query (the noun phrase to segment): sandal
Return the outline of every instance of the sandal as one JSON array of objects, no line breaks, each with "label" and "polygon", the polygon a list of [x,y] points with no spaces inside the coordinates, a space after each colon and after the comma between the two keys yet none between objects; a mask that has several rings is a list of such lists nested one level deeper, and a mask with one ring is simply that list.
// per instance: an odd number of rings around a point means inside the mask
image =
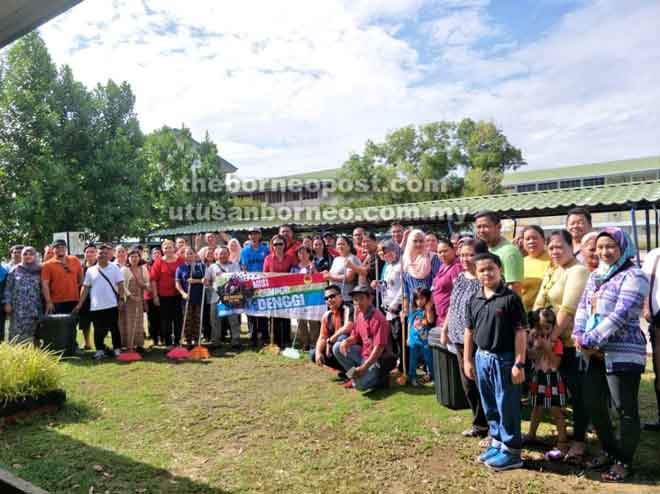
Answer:
[{"label": "sandal", "polygon": [[601,479],[603,482],[614,483],[619,483],[623,482],[633,475],[633,471],[629,464],[627,465],[620,462],[617,462],[606,471],[601,474]]},{"label": "sandal", "polygon": [[586,464],[586,468],[592,470],[598,471],[602,471],[608,468],[613,465],[612,459],[605,453],[601,453],[601,454],[593,458]]},{"label": "sandal", "polygon": [[485,436],[479,443],[479,447],[484,448],[486,448],[490,446],[492,442],[492,438],[489,436]]}]

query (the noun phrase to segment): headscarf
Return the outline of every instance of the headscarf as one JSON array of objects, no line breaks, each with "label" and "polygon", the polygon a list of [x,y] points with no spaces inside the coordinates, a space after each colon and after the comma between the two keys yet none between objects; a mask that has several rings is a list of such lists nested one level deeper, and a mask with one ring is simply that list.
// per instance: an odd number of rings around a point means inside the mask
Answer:
[{"label": "headscarf", "polygon": [[423,279],[427,278],[431,271],[432,265],[432,258],[423,245],[420,253],[414,253],[414,239],[417,237],[424,239],[424,232],[418,229],[411,231],[408,237],[402,260],[403,262],[403,270],[416,279]]},{"label": "headscarf", "polygon": [[381,245],[383,252],[393,252],[395,255],[395,261],[391,264],[395,264],[400,261],[401,253],[401,246],[393,240],[389,239],[382,242]]},{"label": "headscarf", "polygon": [[615,241],[618,245],[621,253],[620,257],[613,265],[609,266],[601,261],[598,268],[594,273],[596,285],[599,286],[606,282],[618,273],[632,266],[631,258],[635,257],[636,253],[635,247],[628,234],[623,229],[616,227],[606,227],[598,234],[597,239],[605,235]]},{"label": "headscarf", "polygon": [[599,236],[599,232],[593,231],[591,231],[584,235],[581,241],[580,245],[580,249],[581,249],[585,248],[588,243],[592,240],[595,240]]},{"label": "headscarf", "polygon": [[235,238],[231,238],[228,243],[228,247],[230,255],[230,262],[240,262],[241,247],[240,242]]},{"label": "headscarf", "polygon": [[23,261],[16,267],[30,274],[39,274],[41,271],[41,265],[37,259],[37,253],[36,249],[30,246],[25,246],[22,251],[22,256],[27,252],[31,252],[34,256],[34,262],[28,264]]}]

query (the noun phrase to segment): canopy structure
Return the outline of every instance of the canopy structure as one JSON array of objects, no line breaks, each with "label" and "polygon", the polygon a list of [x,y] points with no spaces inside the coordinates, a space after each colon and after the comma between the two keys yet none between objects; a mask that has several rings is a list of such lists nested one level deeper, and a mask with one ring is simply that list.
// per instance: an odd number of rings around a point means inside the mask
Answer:
[{"label": "canopy structure", "polygon": [[60,14],[68,10],[83,0],[2,0],[0,3],[0,49]]},{"label": "canopy structure", "polygon": [[153,232],[151,237],[162,237],[174,235],[187,235],[219,230],[244,232],[255,226],[269,231],[286,222],[300,229],[315,229],[327,227],[345,230],[358,225],[386,226],[396,219],[411,225],[420,224],[434,224],[459,223],[472,221],[476,213],[483,210],[492,210],[507,218],[518,219],[533,217],[563,215],[571,208],[581,206],[588,208],[592,213],[620,211],[629,209],[654,210],[660,201],[660,180],[643,182],[521,193],[512,193],[474,197],[465,197],[424,202],[356,209],[353,216],[345,219],[328,216],[321,218],[299,220],[274,217],[264,217],[239,221],[207,221]]}]

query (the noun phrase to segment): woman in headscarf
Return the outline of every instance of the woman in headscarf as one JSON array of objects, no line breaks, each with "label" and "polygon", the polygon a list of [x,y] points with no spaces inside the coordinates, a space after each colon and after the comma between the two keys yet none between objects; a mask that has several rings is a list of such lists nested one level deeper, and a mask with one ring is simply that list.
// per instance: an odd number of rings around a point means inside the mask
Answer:
[{"label": "woman in headscarf", "polygon": [[408,236],[402,258],[403,280],[403,305],[400,317],[403,322],[408,316],[408,312],[412,299],[414,293],[417,288],[424,288],[431,289],[433,280],[441,266],[441,260],[435,255],[426,251],[425,242],[425,235],[423,231],[419,230],[412,230]]},{"label": "woman in headscarf", "polygon": [[[640,316],[645,298],[649,291],[649,283],[644,273],[633,264],[632,259],[637,252],[626,232],[619,228],[607,227],[598,234],[596,242],[597,253],[600,261],[598,269],[591,273],[577,311],[573,336],[587,366],[584,387],[585,402],[604,453],[593,459],[590,466],[597,469],[607,468],[600,478],[607,482],[622,482],[632,474],[632,461],[639,442],[641,428],[638,395],[641,376],[646,364],[646,339],[640,328]],[[619,416],[618,438],[615,434],[609,414],[608,391]]]},{"label": "woman in headscarf", "polygon": [[42,317],[43,313],[41,290],[41,266],[37,261],[37,251],[32,247],[28,246],[23,249],[21,254],[22,262],[8,274],[4,292],[4,310],[10,316],[9,341],[21,342],[26,341],[33,341],[37,321]]},{"label": "woman in headscarf", "polygon": [[240,256],[242,248],[240,242],[235,238],[231,238],[227,244],[229,251],[229,262],[236,263],[240,264]]},{"label": "woman in headscarf", "polygon": [[599,232],[590,232],[585,234],[580,245],[580,253],[584,264],[591,273],[598,268],[599,260],[596,250],[596,240]]}]

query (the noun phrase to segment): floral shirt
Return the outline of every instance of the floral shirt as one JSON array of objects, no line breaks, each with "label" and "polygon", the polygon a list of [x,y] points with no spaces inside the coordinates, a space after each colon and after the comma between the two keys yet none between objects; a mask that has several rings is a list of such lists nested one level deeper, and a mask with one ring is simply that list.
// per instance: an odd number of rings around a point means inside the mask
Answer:
[{"label": "floral shirt", "polygon": [[466,277],[464,272],[461,272],[455,281],[453,286],[448,314],[448,333],[449,341],[453,344],[463,344],[464,340],[464,331],[467,326],[466,309],[469,302],[478,291],[480,287],[480,283],[476,278],[470,279]]}]

